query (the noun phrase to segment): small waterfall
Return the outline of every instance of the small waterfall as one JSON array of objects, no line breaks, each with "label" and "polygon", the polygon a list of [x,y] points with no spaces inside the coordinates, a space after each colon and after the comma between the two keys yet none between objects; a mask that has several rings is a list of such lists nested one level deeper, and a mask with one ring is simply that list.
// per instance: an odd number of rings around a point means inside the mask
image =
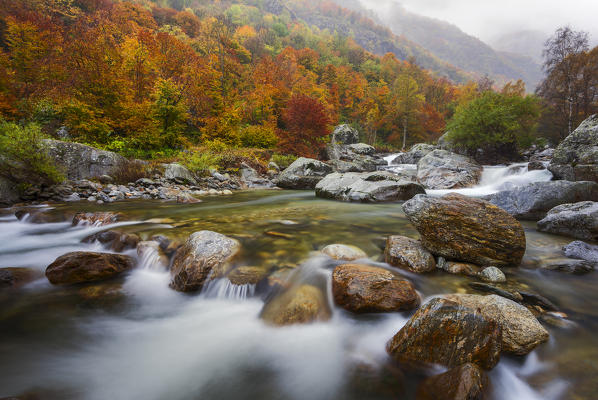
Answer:
[{"label": "small waterfall", "polygon": [[223,278],[225,279],[218,279],[209,281],[202,291],[202,296],[208,298],[212,298],[236,300],[246,300],[246,299],[254,296],[256,289],[256,285],[254,284],[234,285],[229,279]]},{"label": "small waterfall", "polygon": [[151,241],[144,242],[140,242],[137,247],[137,253],[139,260],[139,268],[154,271],[164,271],[168,267],[169,261],[167,256],[162,251],[158,243]]}]

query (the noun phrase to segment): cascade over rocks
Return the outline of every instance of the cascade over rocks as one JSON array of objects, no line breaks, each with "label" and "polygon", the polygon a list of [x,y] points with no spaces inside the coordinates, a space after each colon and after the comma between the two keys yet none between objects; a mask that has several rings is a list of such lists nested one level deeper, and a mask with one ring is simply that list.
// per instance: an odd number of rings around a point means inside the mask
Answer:
[{"label": "cascade over rocks", "polygon": [[124,272],[133,268],[135,264],[135,260],[131,257],[125,255],[104,253],[88,252],[71,252],[58,257],[54,262],[47,267],[45,274],[49,281],[53,284],[71,284],[100,281],[112,278],[119,275]]},{"label": "cascade over rocks", "polygon": [[413,309],[419,306],[420,302],[419,296],[410,282],[385,269],[366,265],[347,264],[335,267],[332,277],[332,291],[335,303],[346,310],[358,313],[404,311]]},{"label": "cascade over rocks", "polygon": [[426,379],[419,386],[417,396],[417,400],[483,400],[489,385],[489,381],[487,376],[483,370],[475,364],[467,363],[454,368],[446,372]]},{"label": "cascade over rocks", "polygon": [[481,313],[486,319],[496,321],[500,326],[502,330],[502,350],[517,355],[523,355],[527,354],[540,344],[545,342],[549,339],[549,335],[545,328],[541,325],[532,313],[525,307],[513,301],[497,295],[492,295],[484,296],[469,294],[453,294],[445,296],[447,299]]},{"label": "cascade over rocks", "polygon": [[502,337],[501,328],[495,321],[487,319],[479,313],[452,301],[440,298],[434,298],[419,309],[407,323],[387,344],[387,352],[399,362],[431,363],[438,364],[451,368],[470,362],[474,363],[485,369],[492,369],[499,361]]},{"label": "cascade over rocks", "polygon": [[539,231],[573,237],[578,239],[595,241],[598,240],[598,202],[587,201],[571,204],[564,204],[554,208],[548,212],[547,216],[536,224]]},{"label": "cascade over rocks", "polygon": [[520,223],[505,211],[490,203],[479,199],[471,198],[458,194],[449,194],[439,198],[426,195],[418,195],[403,205],[403,210],[410,221],[420,233],[423,246],[434,254],[452,260],[457,260],[469,262],[482,266],[493,266],[497,267],[514,266],[519,266],[526,250],[526,240],[524,230]]},{"label": "cascade over rocks", "polygon": [[392,173],[380,171],[381,172],[361,173],[334,173],[327,176],[316,185],[316,195],[319,197],[351,202],[367,202],[371,203],[407,200],[420,193],[425,193],[424,188],[419,184],[403,180]]},{"label": "cascade over rocks", "polygon": [[104,175],[113,175],[116,170],[119,166],[128,162],[125,158],[113,152],[102,150],[82,144],[48,139],[43,139],[43,144],[47,153],[58,166],[58,167],[64,171],[68,179],[81,179],[97,177]]},{"label": "cascade over rocks", "polygon": [[471,187],[479,182],[482,172],[482,167],[473,160],[465,156],[460,155],[444,150],[434,150],[423,157],[417,164],[417,181],[429,189],[454,189]]},{"label": "cascade over rocks", "polygon": [[598,113],[586,119],[579,127],[559,144],[554,152],[552,160],[548,168],[554,175],[556,179],[572,181],[593,181],[598,182]]},{"label": "cascade over rocks", "polygon": [[436,270],[436,262],[432,254],[424,248],[421,242],[404,236],[391,236],[387,238],[385,250],[385,260],[388,264],[416,273],[424,273]]},{"label": "cascade over rocks", "polygon": [[321,290],[314,286],[310,285],[302,285],[300,286],[291,288],[274,298],[264,305],[260,316],[263,320],[272,325],[281,326],[308,323],[316,321],[325,321],[330,319],[331,314],[325,297]]},{"label": "cascade over rocks", "polygon": [[314,189],[319,181],[320,181],[327,175],[333,172],[332,167],[327,164],[317,160],[301,157],[295,161],[279,175],[275,182],[278,187],[289,189]]},{"label": "cascade over rocks", "polygon": [[82,242],[87,243],[91,243],[97,241],[114,251],[119,252],[130,249],[134,249],[141,240],[136,234],[132,234],[110,230],[96,233],[83,239]]},{"label": "cascade over rocks", "polygon": [[505,210],[518,219],[529,220],[538,220],[544,218],[549,210],[559,205],[584,201],[598,201],[598,183],[586,181],[573,182],[565,181],[551,181],[549,182],[538,182],[508,190],[502,191],[485,197],[486,200]]},{"label": "cascade over rocks", "polygon": [[170,285],[173,289],[182,292],[200,291],[208,278],[214,278],[224,276],[230,266],[231,261],[237,256],[240,250],[240,244],[237,240],[229,238],[221,234],[210,231],[200,231],[192,234],[185,243],[176,251],[172,264],[171,271],[172,279]]}]

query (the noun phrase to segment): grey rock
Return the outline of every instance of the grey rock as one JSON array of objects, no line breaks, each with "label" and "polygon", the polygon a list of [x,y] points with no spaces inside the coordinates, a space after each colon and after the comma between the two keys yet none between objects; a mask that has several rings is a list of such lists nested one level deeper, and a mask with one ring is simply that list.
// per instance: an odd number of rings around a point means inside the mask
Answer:
[{"label": "grey rock", "polygon": [[64,201],[69,202],[73,202],[80,201],[81,199],[80,195],[77,193],[72,193],[72,194],[65,198],[64,197]]},{"label": "grey rock", "polygon": [[598,201],[598,183],[592,182],[549,181],[551,182],[539,182],[516,188],[499,192],[486,197],[484,199],[502,208],[518,219],[529,220],[538,220],[544,218],[551,209],[562,204],[575,203],[583,201]]},{"label": "grey rock", "polygon": [[125,158],[115,153],[95,148],[81,144],[48,139],[44,139],[43,143],[47,153],[65,173],[68,179],[80,179],[98,177],[104,175],[112,175],[119,166],[128,162]]},{"label": "grey rock", "polygon": [[482,270],[478,275],[481,279],[487,282],[496,283],[501,283],[506,282],[506,277],[504,273],[499,269],[495,267],[487,267]]},{"label": "grey rock", "polygon": [[583,260],[571,259],[563,259],[561,260],[554,260],[549,262],[542,266],[543,269],[568,273],[573,274],[583,274],[591,272],[595,269],[595,263]]},{"label": "grey rock", "polygon": [[582,241],[574,241],[563,247],[563,249],[565,256],[571,258],[584,260],[589,262],[598,264],[598,246],[589,244]]},{"label": "grey rock", "polygon": [[434,150],[422,158],[417,165],[417,178],[419,183],[430,189],[453,189],[470,187],[478,183],[482,173],[482,167],[470,158],[443,150]]},{"label": "grey rock", "polygon": [[573,237],[578,239],[595,241],[598,240],[598,202],[587,201],[570,204],[564,204],[554,208],[548,212],[547,216],[537,223],[539,231]]},{"label": "grey rock", "polygon": [[425,249],[419,241],[403,236],[391,236],[387,238],[385,253],[385,260],[388,264],[417,273],[424,273],[436,270],[436,261],[430,252]]},{"label": "grey rock", "polygon": [[274,182],[278,186],[282,188],[293,189],[314,189],[319,181],[323,179],[327,175],[333,172],[332,167],[327,164],[317,160],[302,157],[294,161],[289,167],[284,170]]},{"label": "grey rock", "polygon": [[395,165],[406,164],[416,164],[425,156],[438,148],[433,145],[422,143],[420,143],[415,145],[407,152],[399,155],[392,160],[391,164]]},{"label": "grey rock", "polygon": [[598,114],[589,117],[572,133],[556,147],[551,163],[548,168],[554,175],[556,179],[560,179],[572,181],[598,181]]},{"label": "grey rock", "polygon": [[177,163],[173,163],[169,164],[164,164],[164,177],[169,180],[178,181],[184,183],[196,185],[197,183],[195,178],[188,169],[181,165]]},{"label": "grey rock", "polygon": [[364,155],[374,155],[376,151],[374,147],[363,143],[355,143],[357,144],[352,144],[348,145],[349,149],[355,153],[357,154]]},{"label": "grey rock", "polygon": [[328,162],[333,167],[335,172],[343,173],[352,172],[374,172],[378,169],[377,165],[374,161],[369,158],[362,158],[362,159],[350,161],[345,161],[338,159],[334,159]]},{"label": "grey rock", "polygon": [[367,254],[357,247],[349,245],[337,244],[333,244],[325,247],[321,250],[322,253],[336,260],[348,261],[352,261],[367,258]]},{"label": "grey rock", "polygon": [[344,124],[336,127],[332,135],[331,142],[339,144],[346,145],[354,144],[359,142],[359,132],[355,129],[348,125]]},{"label": "grey rock", "polygon": [[10,181],[0,177],[0,206],[8,206],[13,204],[19,201],[20,195],[18,190],[17,185]]},{"label": "grey rock", "polygon": [[420,184],[402,180],[398,177],[388,172],[372,172],[370,173],[337,173],[329,174],[316,185],[316,195],[319,197],[351,202],[384,202],[408,200],[417,194],[426,193]]}]

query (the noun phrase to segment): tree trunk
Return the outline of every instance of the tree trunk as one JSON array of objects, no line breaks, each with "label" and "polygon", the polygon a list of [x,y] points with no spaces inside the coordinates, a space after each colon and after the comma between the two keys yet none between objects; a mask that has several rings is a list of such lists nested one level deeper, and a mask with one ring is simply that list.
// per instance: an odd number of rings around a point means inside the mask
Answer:
[{"label": "tree trunk", "polygon": [[407,129],[407,117],[405,116],[403,120],[403,140],[402,149],[404,152],[406,147]]}]

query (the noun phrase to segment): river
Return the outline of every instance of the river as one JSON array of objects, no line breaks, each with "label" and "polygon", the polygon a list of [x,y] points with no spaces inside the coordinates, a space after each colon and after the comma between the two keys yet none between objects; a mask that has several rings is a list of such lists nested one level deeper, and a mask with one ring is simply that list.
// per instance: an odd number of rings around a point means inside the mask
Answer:
[{"label": "river", "polygon": [[[331,305],[334,317],[328,322],[280,328],[266,326],[259,318],[264,296],[253,286],[235,287],[226,280],[212,282],[200,295],[180,294],[169,289],[169,274],[159,258],[149,255],[140,260],[137,269],[118,280],[87,286],[52,286],[43,276],[23,288],[0,290],[0,397],[31,392],[43,399],[125,400],[191,399],[340,400],[413,398],[417,382],[423,378],[393,370],[385,352],[385,343],[405,324],[410,314],[353,315]],[[399,204],[350,204],[317,199],[312,191],[245,191],[226,198],[206,198],[203,203],[190,205],[145,201],[120,202],[98,206],[87,202],[41,206],[36,209],[54,217],[55,222],[40,224],[19,221],[9,209],[0,211],[0,267],[30,267],[42,272],[59,255],[76,250],[105,251],[98,243],[81,243],[82,239],[95,232],[115,228],[140,235],[144,240],[158,233],[181,241],[197,230],[213,230],[238,239],[243,245],[241,264],[298,269],[299,279],[316,280],[329,287],[333,262],[317,255],[317,250],[331,243],[352,244],[364,250],[373,261],[381,261],[384,239],[393,233],[417,238],[417,233],[406,219]],[[568,317],[559,327],[544,323],[552,338],[526,357],[502,356],[500,364],[489,374],[492,384],[492,398],[508,400],[595,399],[598,349],[595,333],[598,328],[597,273],[582,276],[568,275],[539,268],[547,259],[560,257],[562,246],[572,240],[536,232],[534,223],[524,223],[529,246],[521,268],[505,270],[508,280],[551,299]],[[480,186],[464,193],[479,195],[522,181],[548,180],[546,172],[532,173],[521,167],[487,168]],[[469,291],[469,278],[438,272],[423,276],[408,275],[424,299],[437,294]],[[117,211],[125,214],[127,222],[101,227],[72,226],[65,216],[81,211]]]}]

